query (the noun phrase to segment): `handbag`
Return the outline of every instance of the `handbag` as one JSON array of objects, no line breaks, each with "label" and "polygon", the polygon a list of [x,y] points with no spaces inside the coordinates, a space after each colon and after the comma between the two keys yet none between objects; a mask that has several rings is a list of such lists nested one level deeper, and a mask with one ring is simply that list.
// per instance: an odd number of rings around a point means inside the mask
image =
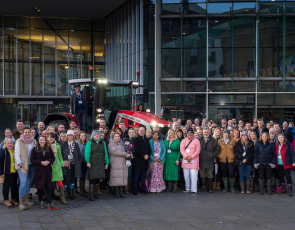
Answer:
[{"label": "handbag", "polygon": [[3,175],[0,176],[0,184],[4,184],[5,176],[5,171],[6,157],[6,151],[5,149],[5,153],[4,166],[4,171]]}]

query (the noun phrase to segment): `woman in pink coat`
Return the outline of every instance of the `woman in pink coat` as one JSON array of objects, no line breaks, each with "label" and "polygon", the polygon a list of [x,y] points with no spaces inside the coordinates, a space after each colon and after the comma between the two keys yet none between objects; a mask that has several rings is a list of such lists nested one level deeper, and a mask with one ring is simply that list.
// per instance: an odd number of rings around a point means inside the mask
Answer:
[{"label": "woman in pink coat", "polygon": [[182,192],[186,193],[191,192],[191,195],[195,195],[197,192],[197,187],[198,175],[199,165],[200,143],[198,139],[194,138],[193,130],[192,128],[188,128],[187,133],[187,138],[186,138],[181,142],[180,149],[182,156],[183,156],[182,165],[184,176],[186,189]]}]

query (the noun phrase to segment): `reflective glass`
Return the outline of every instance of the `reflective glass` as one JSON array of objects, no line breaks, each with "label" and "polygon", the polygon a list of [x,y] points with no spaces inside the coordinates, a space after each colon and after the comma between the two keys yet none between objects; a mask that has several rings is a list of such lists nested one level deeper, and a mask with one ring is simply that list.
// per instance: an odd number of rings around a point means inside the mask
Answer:
[{"label": "reflective glass", "polygon": [[81,45],[82,47],[81,38],[81,20],[69,20],[69,43],[70,47],[69,58],[70,63],[69,70],[69,79],[76,79],[81,78]]},{"label": "reflective glass", "polygon": [[189,82],[185,81],[182,82],[183,86],[181,89],[181,84],[178,80],[177,82],[162,82],[162,92],[205,92],[206,90],[206,82],[201,82],[193,81]]},{"label": "reflective glass", "polygon": [[231,52],[231,48],[209,48],[208,53],[208,66],[209,76],[207,77],[218,78],[231,78],[231,58],[232,54]]},{"label": "reflective glass", "polygon": [[177,19],[163,19],[161,20],[162,24],[162,48],[180,48],[181,46],[181,34],[180,36],[181,30],[180,20],[179,18]]},{"label": "reflective glass", "polygon": [[295,2],[287,2],[286,5],[286,13],[294,13],[295,11]]},{"label": "reflective glass", "polygon": [[259,18],[259,43],[260,47],[283,47],[283,17],[276,17],[272,16],[266,17],[264,16]]},{"label": "reflective glass", "polygon": [[256,13],[256,3],[254,2],[234,2],[233,5],[233,13],[237,13],[237,14],[241,13],[246,14],[251,14]]},{"label": "reflective glass", "polygon": [[56,45],[55,47],[56,39],[56,29],[57,25],[56,23],[56,19],[44,19],[44,95],[47,96],[51,96],[55,95],[56,91],[55,90],[56,85],[55,66],[55,51]]},{"label": "reflective glass", "polygon": [[89,71],[89,67],[93,65],[91,55],[92,51],[91,50],[92,32],[92,21],[84,20],[82,20],[82,78],[90,78],[93,72],[91,71]]},{"label": "reflective glass", "polygon": [[204,94],[162,94],[162,105],[169,106],[185,106],[200,107],[200,110],[202,110],[202,108],[205,108],[206,100],[206,95]]},{"label": "reflective glass", "polygon": [[283,77],[283,48],[260,48],[259,51],[259,56],[260,72],[259,70],[260,77]]},{"label": "reflective glass", "polygon": [[206,7],[207,7],[206,3],[192,3],[188,4],[183,4],[183,14],[206,14],[207,12]]},{"label": "reflective glass", "polygon": [[283,2],[278,2],[273,1],[269,2],[260,2],[259,8],[260,10],[260,14],[269,13],[283,13],[284,11]]},{"label": "reflective glass", "polygon": [[222,13],[229,14],[231,13],[233,8],[232,3],[208,3],[208,13],[211,14],[218,14]]},{"label": "reflective glass", "polygon": [[205,78],[206,76],[206,49],[204,48],[199,49],[195,48],[186,48],[188,49],[183,49],[183,56],[184,60],[183,65],[183,70],[184,78]]},{"label": "reflective glass", "polygon": [[4,66],[5,70],[4,71],[4,91],[5,95],[15,95],[16,93],[16,61],[15,63],[16,57],[16,17],[12,16],[5,16],[4,19],[4,57],[5,61]]},{"label": "reflective glass", "polygon": [[162,49],[162,78],[180,78],[181,76],[181,49]]},{"label": "reflective glass", "polygon": [[230,18],[218,18],[210,17],[208,20],[209,28],[209,32],[208,47],[232,47],[232,43],[231,39],[232,33],[232,25],[231,27],[232,19]]},{"label": "reflective glass", "polygon": [[4,94],[3,93],[3,30],[2,26],[3,20],[3,16],[0,16],[0,95]]},{"label": "reflective glass", "polygon": [[31,20],[27,17],[25,18],[23,17],[17,17],[17,55],[18,61],[17,65],[18,83],[18,91],[19,95],[29,95],[30,93],[30,83],[31,85],[30,76],[30,66],[29,61],[30,57],[29,52],[29,32],[30,24],[29,20]]},{"label": "reflective glass", "polygon": [[295,21],[294,17],[287,17],[286,20],[286,77],[295,77],[295,36],[294,31],[295,25]]},{"label": "reflective glass", "polygon": [[286,82],[285,89],[283,89],[283,81],[260,81],[260,86],[258,90],[260,92],[295,92],[295,82],[293,81],[289,81],[287,80]]},{"label": "reflective glass", "polygon": [[255,77],[255,55],[256,49],[254,48],[234,48],[233,51],[233,77],[236,78],[242,78]]},{"label": "reflective glass", "polygon": [[256,18],[254,17],[235,17],[232,23],[233,25],[233,47],[251,47],[251,48],[255,47],[256,43]]},{"label": "reflective glass", "polygon": [[187,18],[183,20],[183,27],[182,31],[183,35],[183,47],[185,48],[198,47],[206,47],[206,19],[204,18]]},{"label": "reflective glass", "polygon": [[268,106],[275,105],[279,106],[286,105],[294,106],[295,102],[295,98],[293,93],[267,93],[259,94],[258,92],[257,97],[257,102],[258,106],[261,105],[266,105]]},{"label": "reflective glass", "polygon": [[227,104],[254,104],[254,100],[255,96],[254,94],[247,94],[249,95],[241,94],[212,94],[210,95],[209,96],[209,104],[222,104],[220,105]]},{"label": "reflective glass", "polygon": [[43,44],[42,46],[43,42],[42,30],[43,20],[40,18],[31,18],[31,26],[30,30],[31,36],[31,58],[30,56],[31,62],[31,88],[32,86],[31,93],[32,95],[43,96]]}]

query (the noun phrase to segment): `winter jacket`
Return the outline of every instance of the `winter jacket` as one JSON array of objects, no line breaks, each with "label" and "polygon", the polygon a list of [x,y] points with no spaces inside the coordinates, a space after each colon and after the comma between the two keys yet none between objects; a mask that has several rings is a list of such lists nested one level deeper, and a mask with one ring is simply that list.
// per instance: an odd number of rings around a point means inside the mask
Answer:
[{"label": "winter jacket", "polygon": [[[284,169],[292,168],[294,166],[291,164],[295,164],[295,152],[292,145],[288,142],[282,146],[281,149],[281,155],[283,163]],[[278,162],[278,157],[279,147],[280,146],[276,145],[276,162]],[[276,169],[278,169],[278,163],[276,166]]]},{"label": "winter jacket", "polygon": [[[72,114],[76,114],[77,113],[76,108],[76,104],[77,96],[75,91],[71,96],[70,100],[70,104],[71,112]],[[81,99],[86,111],[88,112],[88,107],[86,102],[84,101],[83,100],[83,93],[84,92],[80,91]]]},{"label": "winter jacket", "polygon": [[111,138],[109,144],[108,148],[110,157],[110,176],[109,185],[112,186],[125,186],[129,183],[127,183],[128,175],[128,166],[126,166],[125,159],[126,154],[125,149],[125,145],[120,141],[118,142]]},{"label": "winter jacket", "polygon": [[226,145],[223,138],[221,138],[218,142],[218,143],[220,150],[219,154],[217,156],[220,162],[226,163],[228,160],[228,163],[230,163],[234,162],[235,155],[234,154],[234,149],[236,142],[234,138],[230,138],[227,144]]},{"label": "winter jacket", "polygon": [[7,148],[3,149],[4,148],[1,148],[0,153],[0,175],[3,175],[4,173],[4,166],[5,156],[6,154],[5,170],[5,174],[10,174],[11,161],[11,157],[9,152]]},{"label": "winter jacket", "polygon": [[[49,146],[49,151],[45,152],[45,156],[44,156],[42,151],[37,151],[36,147],[34,147],[32,151],[30,160],[33,165],[34,169],[34,173],[36,189],[52,188],[52,165],[55,160],[55,157],[53,152],[51,148]],[[41,161],[48,161],[51,163],[46,166],[41,165]]]},{"label": "winter jacket", "polygon": [[81,144],[80,141],[76,141],[76,142],[78,145],[80,149],[82,162],[86,162],[85,159],[85,150],[86,144]]},{"label": "winter jacket", "polygon": [[201,148],[199,158],[199,167],[202,169],[207,168],[205,169],[213,168],[214,166],[214,159],[217,155],[219,152],[219,146],[216,140],[211,136],[210,135],[206,144],[204,138],[205,137],[203,137],[199,139]]},{"label": "winter jacket", "polygon": [[254,151],[254,158],[253,163],[256,164],[272,164],[270,163],[276,164],[276,153],[275,144],[272,144],[268,142],[265,145],[262,141],[258,141],[255,146]]},{"label": "winter jacket", "polygon": [[293,138],[292,130],[287,128],[286,130],[280,130],[282,131],[280,133],[284,134],[287,140],[291,143],[292,143],[294,139]]},{"label": "winter jacket", "polygon": [[[74,177],[79,178],[81,177],[81,169],[82,159],[79,146],[75,141],[74,145],[75,143],[73,154],[73,158],[75,166],[75,173]],[[66,141],[60,143],[61,150],[63,161],[68,161],[68,156],[70,153],[69,147],[68,146],[68,142]],[[63,167],[63,174],[66,175],[67,173],[67,169]]]},{"label": "winter jacket", "polygon": [[[160,146],[161,150],[159,158],[161,159],[161,163],[162,165],[165,161],[166,153],[166,148],[164,142],[162,140],[158,140],[160,141]],[[149,163],[153,163],[153,160],[152,160],[154,157],[154,141],[152,138],[149,142],[151,147],[151,154],[149,158]]]},{"label": "winter jacket", "polygon": [[[181,153],[183,157],[182,164],[182,168],[194,169],[199,170],[199,159],[200,149],[201,149],[199,140],[195,138],[193,138],[189,146],[186,148],[190,141],[186,138],[181,141],[180,150]],[[188,163],[190,162],[184,163],[185,160],[187,160],[187,156],[190,156],[194,162],[195,163]]]},{"label": "winter jacket", "polygon": [[[260,134],[259,127],[257,127],[257,128],[252,131],[255,131],[256,133],[256,135],[259,140]],[[268,130],[265,126],[262,130],[262,132],[266,132],[269,133],[269,128]]]},{"label": "winter jacket", "polygon": [[252,140],[248,140],[248,144],[245,146],[246,150],[246,154],[244,157],[243,155],[245,151],[244,150],[242,140],[240,139],[241,140],[237,141],[234,149],[235,157],[235,161],[236,165],[237,165],[245,159],[247,160],[246,165],[253,165],[254,149],[254,143]]},{"label": "winter jacket", "polygon": [[147,171],[149,167],[149,160],[145,160],[144,157],[146,155],[150,156],[151,154],[151,149],[150,144],[148,138],[140,136],[133,138],[134,152],[134,162],[133,166],[135,171]]}]

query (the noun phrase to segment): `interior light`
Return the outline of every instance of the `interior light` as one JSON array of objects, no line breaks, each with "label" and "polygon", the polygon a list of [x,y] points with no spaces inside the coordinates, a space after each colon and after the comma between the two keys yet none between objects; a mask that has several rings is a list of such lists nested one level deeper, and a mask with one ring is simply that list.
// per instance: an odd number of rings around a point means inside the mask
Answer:
[{"label": "interior light", "polygon": [[182,33],[185,34],[187,33]]},{"label": "interior light", "polygon": [[99,78],[98,83],[102,83],[102,80],[100,79]]},{"label": "interior light", "polygon": [[139,85],[139,83],[137,82],[132,82],[133,85]]},{"label": "interior light", "polygon": [[96,122],[100,123],[98,122],[102,121],[100,119],[96,119]]},{"label": "interior light", "polygon": [[107,82],[107,80],[102,80],[102,83],[106,84]]},{"label": "interior light", "polygon": [[71,32],[74,32],[74,30],[71,30]]},{"label": "interior light", "polygon": [[219,21],[214,21],[217,23]]},{"label": "interior light", "polygon": [[98,113],[101,113],[102,111],[101,107],[100,109],[99,107],[97,110]]},{"label": "interior light", "polygon": [[150,113],[150,109],[146,109],[146,112],[149,113]]},{"label": "interior light", "polygon": [[65,66],[65,68],[68,68],[68,66]]}]

